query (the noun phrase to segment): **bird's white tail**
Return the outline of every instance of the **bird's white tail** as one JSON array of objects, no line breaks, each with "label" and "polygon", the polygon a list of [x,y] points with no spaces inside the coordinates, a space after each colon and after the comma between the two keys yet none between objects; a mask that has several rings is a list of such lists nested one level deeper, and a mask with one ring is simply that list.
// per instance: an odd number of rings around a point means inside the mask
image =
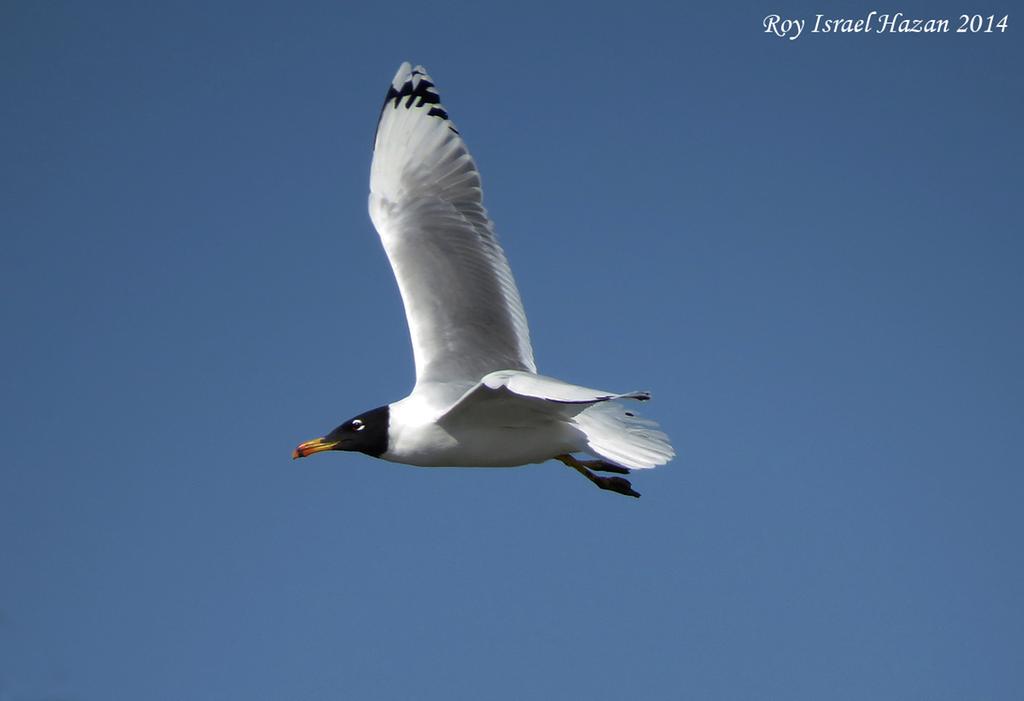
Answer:
[{"label": "bird's white tail", "polygon": [[586,435],[588,449],[596,455],[625,467],[637,469],[651,468],[666,463],[674,457],[675,453],[666,434],[660,431],[656,422],[639,417],[636,413],[617,401],[604,401],[591,406],[573,418],[575,425]]}]

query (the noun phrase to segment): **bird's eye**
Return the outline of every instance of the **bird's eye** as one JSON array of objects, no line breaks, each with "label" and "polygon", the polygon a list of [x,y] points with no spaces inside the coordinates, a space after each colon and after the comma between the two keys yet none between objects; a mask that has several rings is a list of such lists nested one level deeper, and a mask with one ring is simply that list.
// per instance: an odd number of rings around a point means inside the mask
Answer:
[{"label": "bird's eye", "polygon": [[365,426],[361,420],[355,418],[351,423],[352,428],[357,431],[364,430]]}]

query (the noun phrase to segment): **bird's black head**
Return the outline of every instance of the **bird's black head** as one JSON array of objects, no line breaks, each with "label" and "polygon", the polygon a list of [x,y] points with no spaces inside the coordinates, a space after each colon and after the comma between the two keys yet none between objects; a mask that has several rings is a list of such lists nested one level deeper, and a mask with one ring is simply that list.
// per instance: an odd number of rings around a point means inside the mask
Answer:
[{"label": "bird's black head", "polygon": [[359,415],[341,424],[325,436],[300,444],[293,453],[293,458],[305,457],[315,453],[330,450],[356,451],[379,458],[388,448],[389,406],[382,406]]}]

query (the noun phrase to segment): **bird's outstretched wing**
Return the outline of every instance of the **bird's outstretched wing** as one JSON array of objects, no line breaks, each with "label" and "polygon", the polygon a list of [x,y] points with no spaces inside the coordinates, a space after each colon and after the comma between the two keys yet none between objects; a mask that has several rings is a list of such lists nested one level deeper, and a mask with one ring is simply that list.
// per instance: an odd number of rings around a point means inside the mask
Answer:
[{"label": "bird's outstretched wing", "polygon": [[417,389],[435,382],[458,395],[491,371],[507,369],[536,372],[526,317],[512,273],[483,206],[480,176],[462,138],[452,123],[426,70],[403,62],[387,93],[378,123],[371,169],[369,210],[395,274],[405,308],[414,353]]}]

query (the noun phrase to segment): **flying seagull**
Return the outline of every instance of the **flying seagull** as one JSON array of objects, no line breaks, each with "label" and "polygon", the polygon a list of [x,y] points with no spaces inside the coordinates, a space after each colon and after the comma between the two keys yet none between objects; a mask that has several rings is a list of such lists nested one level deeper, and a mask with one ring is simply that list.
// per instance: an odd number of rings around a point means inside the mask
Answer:
[{"label": "flying seagull", "polygon": [[[356,451],[393,462],[428,467],[452,466],[507,467],[558,459],[603,489],[638,498],[629,481],[619,475],[667,463],[676,453],[655,422],[643,419],[619,400],[648,400],[649,392],[614,393],[574,385],[537,373],[524,309],[508,263],[483,206],[480,176],[461,136],[449,118],[433,82],[423,67],[402,63],[389,88],[378,120],[370,178],[369,212],[395,274],[406,313],[415,359],[416,381],[409,397],[355,416],[324,436],[300,444],[293,453],[293,459],[329,450]],[[578,459],[573,453],[588,453],[594,460]]]}]

